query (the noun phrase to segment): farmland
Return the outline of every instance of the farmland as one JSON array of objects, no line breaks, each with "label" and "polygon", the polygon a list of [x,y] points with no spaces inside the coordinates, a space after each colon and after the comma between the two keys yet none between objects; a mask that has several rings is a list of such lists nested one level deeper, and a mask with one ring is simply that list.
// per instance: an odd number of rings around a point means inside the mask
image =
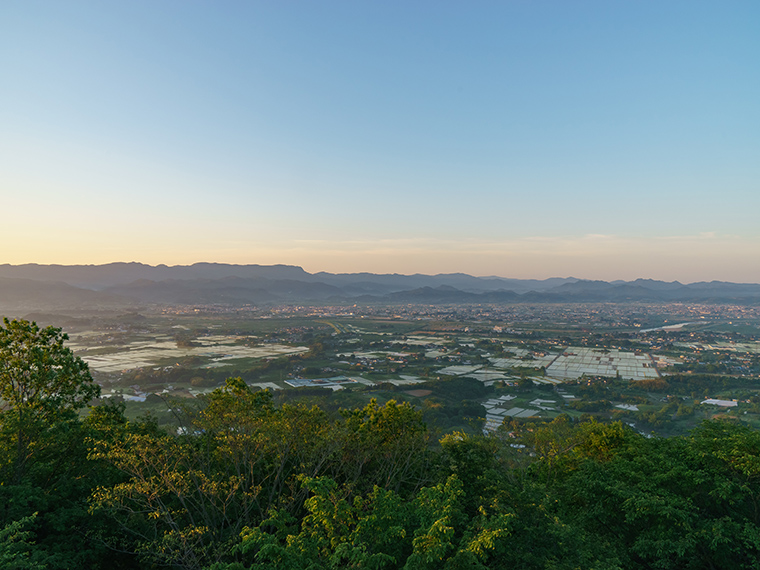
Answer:
[{"label": "farmland", "polygon": [[[125,400],[132,417],[150,412],[162,422],[172,422],[171,401],[178,399],[189,403],[221,386],[227,377],[240,377],[253,388],[272,390],[280,401],[305,401],[332,410],[363,404],[371,399],[408,401],[423,410],[427,421],[443,430],[490,431],[505,421],[533,421],[562,415],[622,419],[643,432],[681,433],[708,417],[733,417],[751,424],[760,424],[760,366],[758,362],[758,317],[743,307],[739,316],[724,306],[709,312],[703,307],[632,305],[628,307],[582,306],[469,306],[435,307],[407,305],[379,307],[282,307],[259,311],[223,312],[191,309],[82,319],[68,323],[69,346],[88,363],[105,396]],[[729,407],[703,401],[710,399],[735,403]],[[641,323],[658,325],[642,330]]]}]

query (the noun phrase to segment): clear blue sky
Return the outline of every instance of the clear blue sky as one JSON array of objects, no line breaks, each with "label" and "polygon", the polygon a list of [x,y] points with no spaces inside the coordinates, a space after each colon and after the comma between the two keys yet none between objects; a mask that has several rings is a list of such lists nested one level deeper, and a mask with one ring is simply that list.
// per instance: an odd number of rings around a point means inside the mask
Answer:
[{"label": "clear blue sky", "polygon": [[299,264],[309,271],[456,272],[513,277],[572,276],[594,278],[760,281],[760,2],[640,1],[276,1],[259,2],[157,1],[102,2],[6,0],[0,8],[0,174],[4,235],[0,249],[0,263],[103,263],[111,261],[181,264],[202,261]]}]

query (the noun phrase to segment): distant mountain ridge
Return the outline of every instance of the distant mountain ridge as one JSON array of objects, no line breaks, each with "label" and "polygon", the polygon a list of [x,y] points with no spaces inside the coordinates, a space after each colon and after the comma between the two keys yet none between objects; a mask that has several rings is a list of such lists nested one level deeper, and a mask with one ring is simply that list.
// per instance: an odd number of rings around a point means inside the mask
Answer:
[{"label": "distant mountain ridge", "polygon": [[45,265],[35,264],[13,265],[6,264],[0,265],[0,277],[4,277],[63,282],[79,287],[96,290],[103,289],[112,286],[121,285],[142,279],[153,281],[207,279],[220,279],[232,276],[246,278],[265,276],[270,278],[307,280],[311,275],[298,266],[280,265],[265,266],[257,265],[240,265],[202,262],[190,265],[167,266],[162,264],[155,266],[134,262],[127,263],[117,262],[100,265]]},{"label": "distant mountain ridge", "polygon": [[340,287],[352,287],[360,290],[365,288],[387,293],[392,291],[429,286],[449,285],[463,290],[488,291],[506,287],[520,291],[543,290],[575,279],[553,278],[545,280],[525,280],[494,277],[476,277],[461,273],[430,275],[416,274],[412,275],[363,273],[337,274],[322,272],[311,274],[297,266],[283,265],[240,265],[202,262],[189,265],[168,266],[164,265],[152,266],[136,262],[126,263],[119,262],[100,265],[48,265],[32,264],[16,265],[0,264],[0,277],[62,282],[87,289],[100,290],[141,280],[155,281],[204,279],[209,280],[237,277],[245,279],[264,278],[274,280],[287,279],[308,282],[319,282]]},{"label": "distant mountain ridge", "polygon": [[132,300],[119,298],[113,294],[76,287],[63,282],[44,281],[38,280],[0,277],[0,315],[12,311],[33,311],[63,308],[86,308],[91,310],[131,304]]},{"label": "distant mountain ridge", "polygon": [[610,282],[567,278],[554,278],[543,280],[494,277],[477,277],[461,273],[430,275],[374,274],[370,273],[338,274],[324,272],[308,273],[301,267],[286,265],[242,265],[211,263],[173,266],[136,263],[112,263],[101,265],[0,265],[0,308],[17,307],[44,309],[72,307],[127,307],[142,304],[183,305],[225,305],[232,306],[298,303],[341,303],[345,302],[450,304],[471,303],[675,302],[760,304],[760,285],[714,281],[688,284],[643,279]]}]

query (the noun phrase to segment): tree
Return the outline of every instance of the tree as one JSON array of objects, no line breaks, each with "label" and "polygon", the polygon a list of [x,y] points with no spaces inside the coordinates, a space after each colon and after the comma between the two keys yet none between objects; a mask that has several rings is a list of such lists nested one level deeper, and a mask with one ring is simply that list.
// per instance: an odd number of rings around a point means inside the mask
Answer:
[{"label": "tree", "polygon": [[[99,393],[99,388],[93,381],[86,364],[63,345],[68,337],[55,327],[40,328],[35,322],[3,319],[0,325],[0,506],[0,528],[21,530],[12,535],[34,543],[33,561],[51,570],[76,567],[91,567],[104,552],[88,540],[89,529],[86,502],[94,481],[104,479],[96,464],[87,461],[87,432],[76,413]],[[20,558],[12,566],[0,555],[0,568],[24,567]],[[19,541],[13,538],[13,552],[20,548]]]},{"label": "tree", "polygon": [[760,519],[758,515],[760,434],[745,427],[724,422],[707,422],[694,431],[689,438],[647,438],[627,430],[619,436],[615,425],[593,427],[595,437],[585,437],[590,445],[580,444],[574,451],[581,457],[573,469],[566,471],[564,480],[551,490],[556,498],[553,514],[584,530],[619,559],[624,568],[698,568],[727,569],[756,568],[760,546]]},{"label": "tree", "polygon": [[0,461],[0,474],[3,480],[19,484],[27,472],[33,456],[45,447],[42,443],[45,433],[56,429],[62,419],[75,417],[75,412],[85,406],[94,398],[100,395],[100,388],[92,379],[87,365],[63,344],[69,337],[58,328],[52,327],[41,328],[34,322],[4,318],[0,331],[0,446],[3,452]]},{"label": "tree", "polygon": [[[236,549],[254,563],[249,567],[256,570],[273,570],[279,568],[298,570],[315,570],[323,568],[366,568],[371,569],[398,568],[410,551],[407,530],[411,506],[393,491],[383,490],[376,486],[366,497],[356,495],[349,501],[349,490],[327,477],[299,477],[300,482],[311,495],[304,503],[306,514],[300,522],[281,509],[274,509],[269,518],[258,527],[244,529],[241,535],[242,541]],[[234,570],[234,564],[218,568],[226,570]]]},{"label": "tree", "polygon": [[344,416],[342,446],[340,463],[345,479],[361,491],[369,491],[374,485],[397,492],[418,489],[424,481],[424,470],[428,439],[427,427],[422,420],[422,413],[406,402],[398,403],[393,399],[381,406],[373,399],[363,409],[341,411]]},{"label": "tree", "polygon": [[294,504],[299,510],[309,490],[304,488],[303,497],[295,502],[290,496],[297,486],[296,475],[315,476],[332,454],[335,444],[326,415],[318,409],[287,406],[276,409],[270,391],[251,391],[241,378],[229,378],[224,387],[217,389],[205,399],[205,407],[197,411],[178,436],[156,429],[127,429],[118,437],[96,440],[90,459],[105,461],[123,474],[125,482],[99,488],[92,496],[92,512],[112,517],[124,530],[120,549],[139,553],[147,562],[194,570],[222,561],[229,553],[228,543],[238,537],[243,527],[259,524],[275,506]]},{"label": "tree", "polygon": [[41,570],[45,567],[31,558],[31,553],[34,545],[30,541],[32,534],[26,528],[31,525],[37,513],[18,521],[13,522],[0,529],[0,567],[9,570]]}]

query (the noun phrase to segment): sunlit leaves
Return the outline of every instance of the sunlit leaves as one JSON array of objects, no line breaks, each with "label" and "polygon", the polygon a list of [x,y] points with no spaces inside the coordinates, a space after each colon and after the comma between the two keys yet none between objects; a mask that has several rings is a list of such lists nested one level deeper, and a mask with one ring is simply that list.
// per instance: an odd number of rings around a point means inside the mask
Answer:
[{"label": "sunlit leaves", "polygon": [[28,529],[34,521],[36,513],[20,520],[12,522],[0,529],[0,568],[7,570],[43,570],[44,564],[37,561],[32,555],[34,547],[32,541],[32,533]]},{"label": "sunlit leaves", "polygon": [[398,403],[392,399],[381,407],[374,399],[362,409],[342,412],[346,420],[340,428],[342,442],[341,461],[347,480],[368,490],[368,484],[398,491],[405,487],[417,488],[423,481],[422,469],[427,450],[429,434],[422,420],[422,414],[408,403]]},{"label": "sunlit leaves", "polygon": [[74,412],[88,404],[90,400],[100,394],[99,386],[93,382],[86,364],[63,344],[68,337],[59,329],[52,327],[41,328],[31,321],[4,319],[0,330],[0,448],[0,475],[5,471],[4,479],[20,484],[30,467],[33,456],[37,455],[51,443],[43,434],[61,428],[63,421],[72,421]]}]

